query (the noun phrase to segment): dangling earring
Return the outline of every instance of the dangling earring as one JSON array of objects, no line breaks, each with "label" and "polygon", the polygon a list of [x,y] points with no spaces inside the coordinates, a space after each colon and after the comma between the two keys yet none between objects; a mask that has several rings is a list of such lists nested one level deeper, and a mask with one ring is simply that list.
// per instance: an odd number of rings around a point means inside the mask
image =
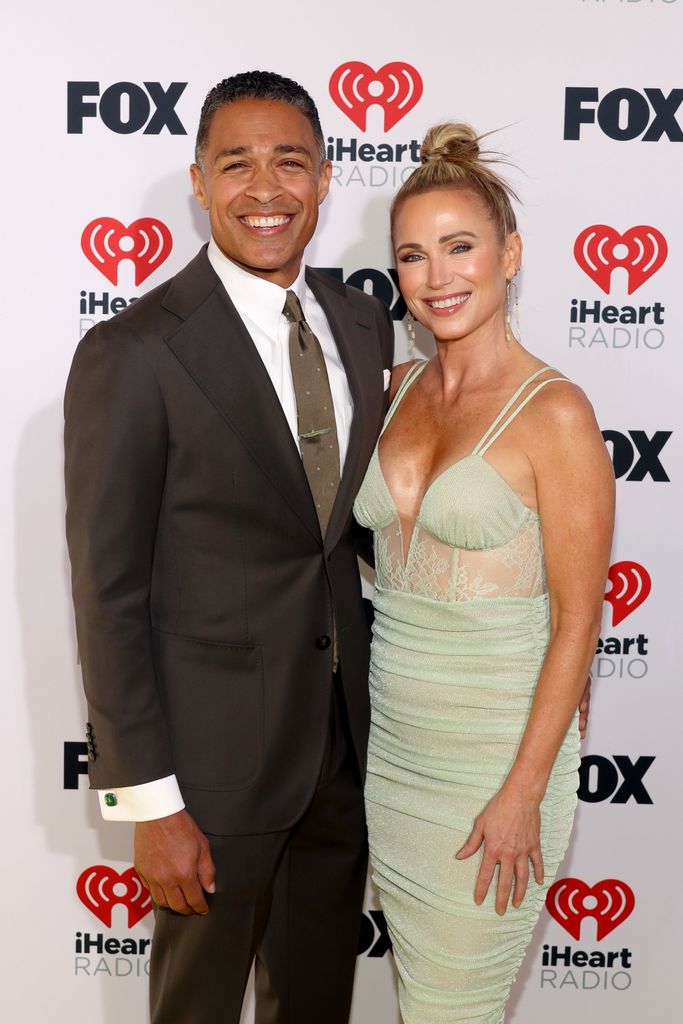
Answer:
[{"label": "dangling earring", "polygon": [[506,286],[505,308],[504,315],[504,328],[507,347],[510,348],[512,343],[512,336],[510,322],[510,282],[508,279]]},{"label": "dangling earring", "polygon": [[[512,344],[513,336],[520,340],[519,318],[518,289],[513,277],[507,281],[506,289],[505,310],[505,319],[504,317],[506,342],[509,349]],[[514,327],[511,321],[514,316]],[[517,269],[514,276],[518,273]]]},{"label": "dangling earring", "polygon": [[409,311],[406,316],[406,325],[408,337],[408,353],[411,361],[416,358],[416,339],[414,323],[414,319],[411,313]]}]

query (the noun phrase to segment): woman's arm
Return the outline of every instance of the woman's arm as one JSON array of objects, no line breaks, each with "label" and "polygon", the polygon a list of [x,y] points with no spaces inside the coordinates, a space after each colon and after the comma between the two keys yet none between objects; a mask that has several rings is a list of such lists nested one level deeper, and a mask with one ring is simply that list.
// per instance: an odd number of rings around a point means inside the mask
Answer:
[{"label": "woman's arm", "polygon": [[469,838],[457,855],[460,859],[471,855],[484,843],[484,852],[475,890],[475,902],[482,903],[499,863],[496,910],[504,914],[514,881],[513,906],[519,906],[526,892],[531,859],[537,883],[543,880],[543,864],[540,846],[540,805],[556,757],[581,697],[598,639],[613,530],[615,481],[612,466],[590,404],[578,387],[565,383],[546,387],[528,411],[533,410],[528,453],[535,474],[545,556],[550,607],[550,639],[527,722],[515,762],[503,786],[478,817]]}]

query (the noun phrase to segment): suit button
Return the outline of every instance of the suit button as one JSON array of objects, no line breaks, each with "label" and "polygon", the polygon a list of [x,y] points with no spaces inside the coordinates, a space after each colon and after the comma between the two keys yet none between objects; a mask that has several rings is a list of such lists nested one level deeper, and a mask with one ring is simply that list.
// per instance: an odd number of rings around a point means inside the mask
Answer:
[{"label": "suit button", "polygon": [[329,636],[323,635],[317,638],[315,642],[316,648],[321,651],[329,648],[331,644],[331,640]]}]

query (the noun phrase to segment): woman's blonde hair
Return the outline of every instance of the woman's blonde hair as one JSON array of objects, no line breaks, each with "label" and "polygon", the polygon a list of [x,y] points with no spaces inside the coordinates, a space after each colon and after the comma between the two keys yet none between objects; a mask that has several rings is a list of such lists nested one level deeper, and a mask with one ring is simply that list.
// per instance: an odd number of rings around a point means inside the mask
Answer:
[{"label": "woman's blonde hair", "polygon": [[496,154],[482,154],[480,143],[487,135],[478,136],[470,125],[462,123],[446,123],[430,128],[426,134],[420,150],[420,164],[406,180],[395,196],[391,208],[391,220],[392,228],[397,213],[405,201],[412,196],[436,190],[454,189],[473,192],[482,200],[502,240],[516,230],[516,219],[510,199],[520,200],[509,184],[491,169],[490,165],[501,160]]}]

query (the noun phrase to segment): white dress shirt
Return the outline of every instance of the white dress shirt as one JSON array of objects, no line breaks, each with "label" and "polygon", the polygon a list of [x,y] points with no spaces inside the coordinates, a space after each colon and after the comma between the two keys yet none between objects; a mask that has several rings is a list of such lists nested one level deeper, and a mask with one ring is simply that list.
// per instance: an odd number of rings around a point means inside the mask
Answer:
[{"label": "white dress shirt", "polygon": [[[283,311],[287,289],[243,270],[224,255],[212,238],[208,247],[209,261],[228,293],[248,331],[269,375],[297,446],[298,440],[296,401],[290,366],[288,344],[290,323],[284,317]],[[297,294],[307,323],[320,342],[326,365],[334,408],[340,456],[340,474],[343,469],[348,447],[353,411],[353,403],[346,376],[336,343],[322,308],[305,281],[305,266],[302,262],[299,274],[289,289]],[[138,785],[99,791],[100,805],[103,817],[109,820],[141,821],[163,817],[181,810],[184,804],[175,775]],[[115,795],[115,806],[105,804],[105,793]]]}]

